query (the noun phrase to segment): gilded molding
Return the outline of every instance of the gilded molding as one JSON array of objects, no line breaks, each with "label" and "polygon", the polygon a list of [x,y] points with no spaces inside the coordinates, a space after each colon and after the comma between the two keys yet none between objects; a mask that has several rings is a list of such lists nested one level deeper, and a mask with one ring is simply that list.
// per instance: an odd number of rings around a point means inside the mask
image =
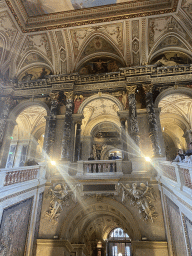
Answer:
[{"label": "gilded molding", "polygon": [[8,6],[23,33],[63,28],[86,25],[99,23],[104,22],[109,22],[124,19],[128,19],[140,17],[144,17],[154,15],[176,12],[178,0],[166,1],[155,1],[152,6],[150,3],[150,9],[146,8],[149,3],[148,1],[137,1],[133,2],[121,3],[114,5],[103,6],[81,9],[73,11],[64,12],[47,14],[39,16],[31,17],[27,18],[26,23],[21,17],[21,11],[15,9],[13,0],[5,0]]}]

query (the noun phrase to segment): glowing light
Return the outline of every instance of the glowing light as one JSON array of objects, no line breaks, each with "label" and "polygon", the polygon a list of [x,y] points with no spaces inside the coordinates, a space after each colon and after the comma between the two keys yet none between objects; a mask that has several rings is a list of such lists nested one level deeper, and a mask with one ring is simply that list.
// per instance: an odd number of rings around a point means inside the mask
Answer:
[{"label": "glowing light", "polygon": [[13,139],[12,135],[10,138],[11,139]]},{"label": "glowing light", "polygon": [[118,253],[118,256],[122,256],[122,253]]},{"label": "glowing light", "polygon": [[55,161],[51,161],[52,166],[53,165],[56,165],[56,162]]},{"label": "glowing light", "polygon": [[152,161],[151,160],[151,158],[149,157],[145,157],[145,160],[148,162]]}]

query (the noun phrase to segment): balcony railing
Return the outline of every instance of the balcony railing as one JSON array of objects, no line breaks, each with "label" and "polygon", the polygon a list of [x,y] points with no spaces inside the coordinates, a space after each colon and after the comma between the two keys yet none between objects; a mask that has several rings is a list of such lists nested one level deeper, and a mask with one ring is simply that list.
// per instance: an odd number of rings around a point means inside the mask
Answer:
[{"label": "balcony railing", "polygon": [[83,161],[79,161],[78,164],[78,173],[79,175],[94,174],[99,174],[122,173],[122,160],[120,159],[116,159],[118,160],[101,160]]},{"label": "balcony railing", "polygon": [[183,191],[191,195],[192,197],[192,163],[178,163],[174,162],[172,163],[168,161],[160,161],[159,163],[158,174],[160,178],[166,182],[167,182],[173,187],[177,187],[178,189]]},{"label": "balcony railing", "polygon": [[20,184],[24,182],[33,180],[41,178],[40,177],[40,171],[42,167],[43,166],[36,165],[38,166],[30,166],[20,167],[8,169],[1,169],[0,172],[0,187],[3,187],[12,185],[20,183]]}]

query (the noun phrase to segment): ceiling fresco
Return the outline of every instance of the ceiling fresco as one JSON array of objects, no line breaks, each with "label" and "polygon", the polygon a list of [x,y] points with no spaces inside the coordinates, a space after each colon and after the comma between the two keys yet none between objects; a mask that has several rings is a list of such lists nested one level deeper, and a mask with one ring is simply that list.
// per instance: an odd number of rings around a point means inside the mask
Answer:
[{"label": "ceiling fresco", "polygon": [[135,0],[53,0],[40,0],[38,1],[34,0],[28,1],[30,0],[21,0],[21,1],[25,8],[27,13],[30,17],[46,14],[68,11],[79,9],[95,7],[120,3],[123,2],[131,2]]}]

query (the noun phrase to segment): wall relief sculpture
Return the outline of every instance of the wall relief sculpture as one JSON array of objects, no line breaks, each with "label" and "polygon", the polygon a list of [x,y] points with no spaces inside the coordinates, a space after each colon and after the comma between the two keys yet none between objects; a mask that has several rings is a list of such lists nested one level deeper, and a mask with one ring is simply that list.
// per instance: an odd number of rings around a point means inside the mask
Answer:
[{"label": "wall relief sculpture", "polygon": [[153,187],[148,186],[148,184],[140,183],[139,187],[137,184],[138,183],[133,183],[130,188],[130,184],[127,184],[125,185],[121,183],[119,185],[122,190],[122,202],[124,202],[128,199],[131,199],[130,204],[138,208],[141,215],[144,221],[145,221],[151,220],[153,223],[154,219],[156,219],[158,215],[153,204],[153,203],[156,199],[155,191],[154,191]]},{"label": "wall relief sculpture", "polygon": [[57,221],[62,211],[64,206],[66,207],[68,206],[67,201],[70,199],[72,199],[76,204],[77,200],[77,193],[78,187],[81,185],[77,184],[75,185],[70,187],[66,184],[58,183],[57,184],[53,186],[49,189],[47,195],[45,196],[51,199],[50,202],[49,208],[46,212],[46,217],[48,217],[50,221]]}]

